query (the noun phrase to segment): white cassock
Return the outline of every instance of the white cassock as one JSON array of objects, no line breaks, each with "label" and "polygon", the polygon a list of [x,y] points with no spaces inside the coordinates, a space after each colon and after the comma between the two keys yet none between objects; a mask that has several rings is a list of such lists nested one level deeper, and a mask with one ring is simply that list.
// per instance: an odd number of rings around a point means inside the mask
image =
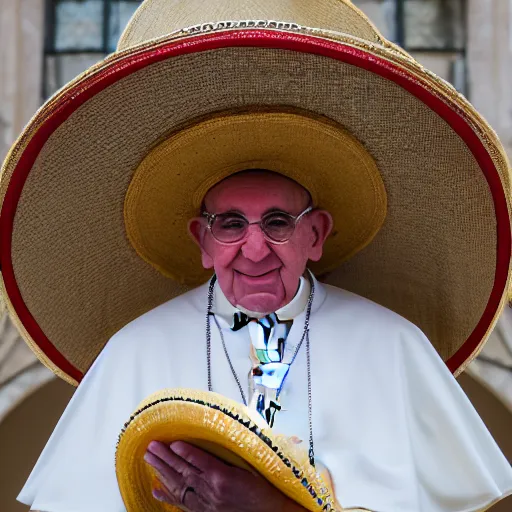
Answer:
[{"label": "white cassock", "polygon": [[[346,508],[363,508],[379,512],[476,512],[512,492],[512,470],[468,399],[422,332],[408,321],[371,301],[316,281],[310,326],[315,458],[329,469],[339,503]],[[179,387],[207,390],[205,323],[208,283],[158,307],[123,328],[109,342],[80,385],[45,448],[18,499],[42,512],[125,512],[116,479],[114,461],[117,438],[125,422],[143,399],[162,388]],[[306,353],[303,345],[290,371],[280,399],[284,410],[276,414],[275,431],[303,439],[306,450],[309,433]],[[247,394],[250,341],[247,326],[234,333],[229,327],[229,317],[234,310],[217,286],[214,306],[233,365]],[[216,325],[212,321],[212,362],[214,391],[241,402],[240,393],[225,356]],[[297,343],[303,331],[308,290],[302,285],[294,300],[277,315],[295,318],[286,343]]]}]

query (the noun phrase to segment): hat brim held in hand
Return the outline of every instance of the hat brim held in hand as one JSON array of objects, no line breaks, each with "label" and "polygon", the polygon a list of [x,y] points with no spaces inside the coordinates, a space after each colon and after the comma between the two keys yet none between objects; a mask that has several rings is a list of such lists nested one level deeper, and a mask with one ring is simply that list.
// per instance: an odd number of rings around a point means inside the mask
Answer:
[{"label": "hat brim held in hand", "polygon": [[309,462],[307,451],[303,452],[283,436],[276,436],[257,414],[240,404],[215,393],[184,389],[169,389],[155,393],[142,402],[127,423],[120,436],[116,452],[116,472],[121,494],[128,511],[158,512],[164,510],[180,510],[153,499],[152,492],[158,482],[154,470],[144,460],[144,455],[150,442],[155,440],[168,443],[178,440],[189,442],[209,452],[228,463],[260,474],[279,490],[308,510],[338,512],[342,510],[335,502],[334,494],[329,484]]}]

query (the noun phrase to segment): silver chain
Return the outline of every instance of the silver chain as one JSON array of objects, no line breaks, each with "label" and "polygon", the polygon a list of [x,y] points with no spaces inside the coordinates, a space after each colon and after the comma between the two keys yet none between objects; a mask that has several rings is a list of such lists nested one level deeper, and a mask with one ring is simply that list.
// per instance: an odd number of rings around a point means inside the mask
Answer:
[{"label": "silver chain", "polygon": [[234,368],[227,349],[222,331],[222,330],[215,315],[213,315],[215,323],[216,323],[221,339],[225,355],[229,365],[234,378],[238,386],[244,405],[247,406],[248,404],[244,391],[237,374]]},{"label": "silver chain", "polygon": [[309,326],[306,332],[306,353],[307,357],[308,393],[308,411],[309,433],[309,458],[310,462],[313,467],[315,466],[314,446],[313,435],[313,429],[312,406],[312,396],[311,373],[311,366],[310,347],[309,330]]},{"label": "silver chain", "polygon": [[[307,373],[308,399],[309,446],[309,460],[312,466],[315,466],[313,431],[312,404],[311,365],[309,329],[311,311],[314,295],[314,283],[311,281],[311,288],[308,300],[303,334],[290,363],[290,368],[296,358],[305,338],[306,341]],[[240,392],[243,403],[247,406],[247,400],[240,381],[231,361],[225,342],[222,330],[215,315],[212,314],[214,291],[214,287],[216,280],[215,274],[210,281],[208,293],[208,298],[206,318],[206,346],[207,364],[208,390],[213,392],[212,379],[211,356],[211,328],[210,317],[213,316],[219,332],[224,352],[232,373]],[[284,384],[285,377],[276,395],[278,399]]]}]

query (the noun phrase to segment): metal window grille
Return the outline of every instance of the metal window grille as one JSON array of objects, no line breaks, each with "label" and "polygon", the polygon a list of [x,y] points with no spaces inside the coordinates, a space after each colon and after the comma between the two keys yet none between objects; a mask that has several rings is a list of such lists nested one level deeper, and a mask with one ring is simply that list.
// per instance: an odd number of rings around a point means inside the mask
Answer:
[{"label": "metal window grille", "polygon": [[460,92],[468,94],[466,49],[467,45],[467,0],[351,0],[370,17],[385,36],[405,49],[426,67],[453,84]]},{"label": "metal window grille", "polygon": [[48,97],[78,74],[114,51],[118,40],[130,17],[141,2],[140,0],[46,0],[45,24],[43,97]]}]

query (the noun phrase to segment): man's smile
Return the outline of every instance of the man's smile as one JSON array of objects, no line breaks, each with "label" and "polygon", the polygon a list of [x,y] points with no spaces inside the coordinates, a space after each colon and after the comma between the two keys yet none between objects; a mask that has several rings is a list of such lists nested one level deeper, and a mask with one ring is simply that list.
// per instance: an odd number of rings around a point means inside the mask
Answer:
[{"label": "man's smile", "polygon": [[240,275],[251,278],[258,278],[266,276],[270,274],[275,271],[279,271],[279,268],[275,268],[270,270],[269,270],[262,273],[255,274],[248,272],[243,272],[239,270],[234,270],[234,272]]},{"label": "man's smile", "polygon": [[275,292],[276,281],[280,279],[279,268],[273,269],[263,273],[255,274],[244,273],[236,270],[234,270],[235,275],[235,279],[241,283],[246,287],[246,291],[251,293],[260,292],[265,292],[270,293]]}]

